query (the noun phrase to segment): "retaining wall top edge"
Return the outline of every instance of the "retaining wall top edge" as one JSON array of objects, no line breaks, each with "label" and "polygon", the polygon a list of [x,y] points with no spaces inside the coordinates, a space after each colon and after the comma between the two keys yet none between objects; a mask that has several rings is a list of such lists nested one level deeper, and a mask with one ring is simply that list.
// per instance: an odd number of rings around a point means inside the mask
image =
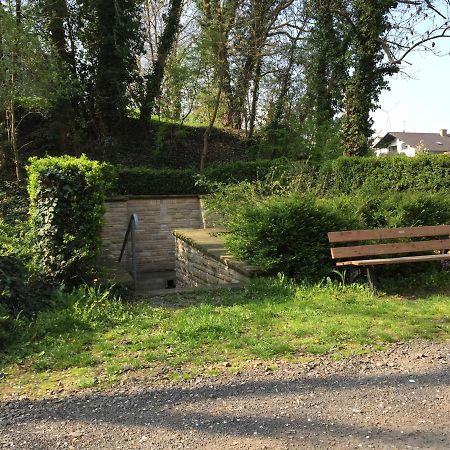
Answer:
[{"label": "retaining wall top edge", "polygon": [[227,231],[222,228],[207,228],[205,229],[177,229],[173,230],[173,234],[176,238],[181,240],[195,248],[206,255],[246,276],[252,276],[263,273],[261,269],[239,260],[229,254],[220,235]]},{"label": "retaining wall top edge", "polygon": [[185,198],[199,199],[205,197],[195,194],[187,194],[183,195],[138,195],[122,196],[118,196],[108,197],[105,201],[106,203],[111,202],[117,202],[131,200],[159,199],[170,199]]}]

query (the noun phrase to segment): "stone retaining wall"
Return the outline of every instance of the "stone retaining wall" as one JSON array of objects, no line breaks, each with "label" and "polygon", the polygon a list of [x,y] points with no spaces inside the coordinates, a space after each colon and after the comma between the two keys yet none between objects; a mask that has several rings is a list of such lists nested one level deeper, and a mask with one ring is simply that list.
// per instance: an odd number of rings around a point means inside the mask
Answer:
[{"label": "stone retaining wall", "polygon": [[223,240],[220,236],[219,230],[213,229],[194,230],[190,229],[174,230],[174,235],[176,239],[176,281],[177,287],[188,287],[207,286],[223,284],[245,283],[258,273],[258,269],[254,267],[237,260],[225,249]]},{"label": "stone retaining wall", "polygon": [[[136,233],[136,243],[138,272],[175,270],[175,240],[171,230],[175,228],[204,228],[205,222],[203,214],[202,201],[199,196],[141,196],[139,197],[123,197],[112,199],[106,202],[106,212],[104,217],[105,221],[102,232],[103,248],[103,255],[116,261],[119,257],[130,216],[134,213],[138,215],[139,223]],[[124,258],[126,262],[130,263],[131,257],[129,244]]]}]

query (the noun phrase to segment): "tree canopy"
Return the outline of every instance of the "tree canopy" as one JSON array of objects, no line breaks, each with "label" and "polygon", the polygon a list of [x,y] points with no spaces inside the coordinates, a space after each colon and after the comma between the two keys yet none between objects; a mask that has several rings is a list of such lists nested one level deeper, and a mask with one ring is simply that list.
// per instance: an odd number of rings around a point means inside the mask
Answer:
[{"label": "tree canopy", "polygon": [[[222,0],[87,0],[9,0],[0,2],[0,62],[1,74],[0,102],[2,133],[0,139],[1,163],[4,167],[13,162],[19,167],[24,147],[34,145],[21,140],[22,127],[31,120],[45,125],[55,150],[80,153],[87,144],[112,148],[127,129],[129,120],[136,118],[143,136],[152,131],[151,116],[183,123],[187,121],[231,128],[248,140],[267,138],[273,144],[281,133],[288,132],[310,142],[315,151],[324,153],[331,144],[346,155],[367,154],[372,130],[370,112],[376,108],[381,91],[387,87],[388,76],[402,69],[410,53],[418,49],[438,53],[438,39],[450,36],[450,6],[448,0]],[[206,159],[208,130],[204,134]]]}]

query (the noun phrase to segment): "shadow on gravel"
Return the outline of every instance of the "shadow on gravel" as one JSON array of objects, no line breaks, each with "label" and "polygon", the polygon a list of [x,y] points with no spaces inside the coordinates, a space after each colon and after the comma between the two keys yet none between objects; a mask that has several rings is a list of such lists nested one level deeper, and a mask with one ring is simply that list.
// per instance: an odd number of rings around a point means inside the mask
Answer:
[{"label": "shadow on gravel", "polygon": [[[409,442],[433,442],[436,448],[446,448],[450,443],[449,429],[443,429],[435,432],[426,430],[412,433],[400,431],[401,427],[394,424],[387,429],[369,425],[364,426],[352,423],[351,412],[347,413],[349,423],[343,423],[337,419],[332,421],[318,416],[318,409],[305,406],[296,410],[294,419],[279,416],[275,413],[286,405],[295,405],[295,398],[302,395],[310,401],[327,401],[327,395],[336,401],[335,392],[355,390],[351,395],[351,404],[355,399],[364,400],[364,396],[371,395],[366,389],[375,388],[391,391],[394,402],[400,402],[423,395],[423,387],[440,387],[445,390],[450,384],[449,370],[446,365],[441,369],[427,373],[359,376],[349,376],[334,375],[316,378],[301,376],[294,380],[265,380],[247,381],[237,384],[213,384],[206,386],[155,388],[148,387],[126,393],[92,393],[80,396],[49,400],[9,402],[0,407],[0,423],[9,422],[31,423],[41,421],[64,421],[93,425],[99,422],[119,427],[136,426],[148,428],[149,433],[156,429],[180,432],[194,430],[212,435],[228,435],[236,437],[252,436],[257,433],[261,437],[279,438],[292,431],[297,434],[333,432],[333,436],[352,436],[362,438],[369,435],[381,443],[390,444],[401,441],[403,447]],[[206,411],[211,406],[222,412],[217,414]],[[270,414],[267,405],[273,402]],[[228,402],[226,408],[221,402]],[[378,411],[372,411],[372,416]]]}]

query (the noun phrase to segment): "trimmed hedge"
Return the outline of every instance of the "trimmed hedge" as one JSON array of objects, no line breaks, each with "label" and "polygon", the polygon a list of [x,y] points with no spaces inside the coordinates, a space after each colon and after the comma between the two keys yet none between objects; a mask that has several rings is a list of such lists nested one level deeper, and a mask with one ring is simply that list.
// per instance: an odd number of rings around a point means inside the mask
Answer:
[{"label": "trimmed hedge", "polygon": [[46,276],[67,282],[82,276],[91,261],[101,249],[101,229],[103,220],[105,195],[112,179],[111,165],[90,160],[84,156],[78,158],[64,156],[62,157],[32,158],[28,167],[28,190],[30,197],[30,217],[33,236],[35,243],[34,254],[36,262]]},{"label": "trimmed hedge", "polygon": [[201,187],[196,185],[196,179],[197,173],[192,169],[158,169],[139,167],[124,167],[120,166],[116,167],[117,177],[116,185],[114,188],[114,194],[121,195],[173,195],[196,194],[204,193]]},{"label": "trimmed hedge", "polygon": [[281,272],[299,279],[318,280],[333,274],[334,265],[331,260],[327,232],[356,229],[389,228],[449,224],[450,220],[450,196],[439,193],[417,192],[392,192],[379,195],[369,195],[362,193],[321,198],[311,193],[304,194],[294,193],[262,197],[256,196],[251,184],[242,183],[234,188],[213,195],[207,204],[213,212],[222,212],[224,224],[229,232],[226,236],[226,244],[232,254],[241,259],[258,266],[270,272]]},{"label": "trimmed hedge", "polygon": [[[116,166],[117,182],[113,192],[118,195],[176,195],[203,194],[207,193],[207,187],[198,184],[199,174],[195,169],[159,169],[139,167],[132,167]],[[240,161],[227,164],[215,164],[208,167],[204,174],[204,178],[210,182],[235,183],[242,181],[252,181],[263,178],[270,173],[276,175],[295,168],[298,163],[284,159],[270,160]]]},{"label": "trimmed hedge", "polygon": [[419,155],[413,158],[404,156],[386,157],[341,157],[331,163],[331,173],[335,187],[340,193],[351,193],[361,189],[381,193],[388,191],[404,191],[408,190],[436,192],[441,191],[450,191],[450,155]]}]

